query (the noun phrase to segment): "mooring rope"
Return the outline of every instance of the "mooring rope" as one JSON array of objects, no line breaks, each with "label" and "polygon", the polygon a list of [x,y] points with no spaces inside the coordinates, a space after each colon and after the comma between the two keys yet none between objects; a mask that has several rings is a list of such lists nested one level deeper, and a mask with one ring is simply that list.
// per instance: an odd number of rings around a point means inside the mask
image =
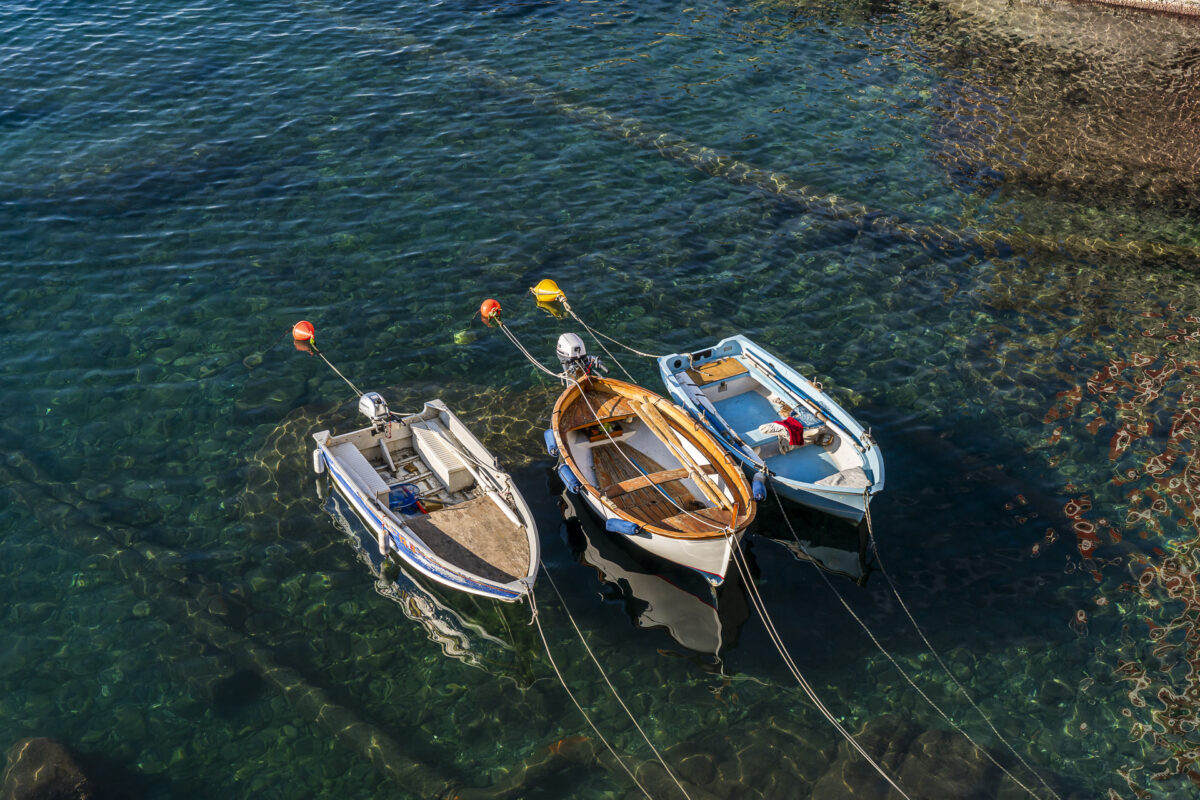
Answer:
[{"label": "mooring rope", "polygon": [[607,739],[601,732],[591,717],[584,709],[571,690],[560,670],[552,654],[550,646],[541,623],[534,593],[532,591],[527,594],[530,602],[532,621],[536,626],[544,646],[547,657],[565,692],[603,744],[633,782],[648,800],[654,800]]},{"label": "mooring rope", "polygon": [[[752,600],[752,604],[762,620],[769,636],[788,669],[810,700],[843,737],[875,770],[886,781],[906,800],[912,800],[874,759],[837,720],[796,665],[777,630],[751,577],[740,548],[740,543],[732,525],[737,520],[731,520],[731,524],[724,531],[735,564]],[[580,396],[598,421],[599,416],[587,397],[580,382],[572,376],[552,372],[533,357],[521,344],[502,321],[498,321],[499,326],[519,350],[538,368],[553,377],[571,380],[579,388]],[[683,508],[660,487],[654,486],[668,501],[682,512],[706,524],[712,523]],[[619,446],[615,450],[624,456],[639,473],[645,474]],[[617,445],[609,432],[605,432],[610,442]],[[663,762],[669,774],[673,775]]]},{"label": "mooring rope", "polygon": [[599,340],[601,338],[605,339],[637,355],[651,359],[657,359],[663,356],[643,352],[594,329],[585,322],[574,310],[570,305],[565,296],[561,296],[560,301],[565,311],[590,333],[596,339],[598,344],[615,360],[617,360],[609,352]]},{"label": "mooring rope", "polygon": [[[983,720],[994,735],[1006,747],[1025,769],[1036,777],[1055,800],[1061,800],[1060,796],[1038,772],[1032,768],[1011,743],[1001,734],[988,716],[977,704],[967,690],[953,674],[927,637],[901,596],[880,558],[870,513],[869,502],[864,502],[864,517],[867,527],[868,537],[876,562],[890,589],[929,652],[962,695]],[[931,706],[948,722],[1026,792],[1036,798],[1036,794],[996,761],[988,751],[977,743],[926,696]],[[866,625],[854,612],[822,572],[823,577],[845,607],[907,681],[924,697],[924,693],[918,688],[896,661],[875,638]],[[798,545],[803,546],[784,513],[785,521]],[[776,499],[782,512],[782,504],[775,490]]]},{"label": "mooring rope", "polygon": [[747,589],[747,595],[763,623],[769,637],[779,653],[788,669],[805,693],[825,718],[876,772],[906,800],[912,800],[909,796],[887,773],[884,769],[855,739],[834,716],[796,665],[785,645],[766,608],[765,602],[750,575],[749,565],[737,541],[731,539],[731,546],[734,562]]},{"label": "mooring rope", "polygon": [[355,393],[358,397],[362,397],[364,393],[357,388],[350,380],[337,369],[315,345],[313,342],[309,342],[309,346]]},{"label": "mooring rope", "polygon": [[[787,530],[792,534],[792,538],[803,553],[809,557],[809,561],[830,590],[846,610],[858,624],[879,650],[892,664],[900,674],[919,695],[933,709],[955,730],[963,736],[968,741],[993,764],[1005,775],[1011,778],[1016,785],[1024,789],[1026,793],[1038,799],[1038,795],[1031,788],[1026,786],[990,753],[988,749],[975,740],[951,718],[931,697],[922,690],[900,664],[875,636],[875,634],[862,618],[858,615],[834,585],[821,567],[817,565],[817,561],[813,554],[808,552],[796,531],[792,526],[792,522],[787,518],[787,514],[784,508],[784,504],[779,496],[779,489],[775,487],[774,480],[769,483],[775,498],[775,503],[779,505],[780,516],[784,518],[784,522],[787,526]],[[991,722],[988,717],[979,706],[975,704],[971,697],[962,686],[937,655],[932,646],[922,632],[922,638],[929,649],[950,678],[964,695],[974,708],[988,725],[991,730],[1002,743],[1019,761],[1032,775],[1036,776],[1050,794],[1057,800],[1062,800],[1058,795],[1038,772],[1025,762],[1020,753],[1016,752],[1015,748],[1006,740]],[[871,532],[870,515],[870,497],[864,497],[864,504],[866,511],[868,534],[872,536]],[[921,629],[917,625],[917,621],[913,619],[911,614],[907,617],[913,622],[913,626],[917,628],[919,634]],[[899,593],[897,593],[893,584],[892,591],[896,596],[896,600],[900,600]],[[873,538],[871,542],[874,549],[875,542]],[[901,606],[904,606],[904,601],[901,600]],[[892,583],[889,577],[888,584]],[[876,551],[876,559],[879,557]]]},{"label": "mooring rope", "polygon": [[567,617],[593,663],[614,697],[618,702],[666,772],[671,778],[685,798],[691,799],[688,793],[639,723],[612,683],[601,664],[588,644],[584,635],[578,626],[548,567],[544,563],[542,567]]}]

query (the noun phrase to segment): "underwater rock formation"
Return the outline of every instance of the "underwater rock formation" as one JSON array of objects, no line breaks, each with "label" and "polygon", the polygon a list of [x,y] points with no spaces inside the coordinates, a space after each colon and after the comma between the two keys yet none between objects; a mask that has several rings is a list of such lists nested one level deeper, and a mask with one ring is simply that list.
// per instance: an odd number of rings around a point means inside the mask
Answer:
[{"label": "underwater rock formation", "polygon": [[[933,730],[920,731],[905,720],[891,715],[869,721],[855,738],[878,762],[907,794],[913,797],[952,798],[959,800],[993,800],[1006,794],[1014,785],[987,756],[977,749],[963,736],[953,731]],[[844,742],[838,745],[837,758],[813,787],[811,800],[837,800],[848,797],[882,800],[898,796],[857,752]]]},{"label": "underwater rock formation", "polygon": [[1020,2],[1000,4],[977,0],[944,0],[927,10],[920,44],[950,67],[955,88],[941,97],[944,119],[937,134],[942,158],[953,174],[968,184],[1032,186],[1092,205],[1153,204],[1176,210],[1200,211],[1200,21],[1083,6]]},{"label": "underwater rock formation", "polygon": [[85,773],[72,752],[63,744],[53,739],[42,737],[24,739],[16,744],[8,752],[8,763],[0,790],[0,800],[87,800],[95,796],[91,781]]}]

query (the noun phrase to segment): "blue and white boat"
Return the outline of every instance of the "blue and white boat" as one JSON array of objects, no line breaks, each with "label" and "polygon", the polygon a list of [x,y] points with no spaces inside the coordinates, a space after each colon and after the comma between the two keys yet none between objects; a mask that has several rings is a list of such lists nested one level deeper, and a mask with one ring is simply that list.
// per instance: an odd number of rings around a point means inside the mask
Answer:
[{"label": "blue and white boat", "polygon": [[328,470],[334,486],[372,533],[382,556],[397,558],[432,581],[469,593],[514,603],[531,592],[541,558],[536,525],[524,498],[497,460],[440,400],[428,401],[420,413],[404,416],[391,413],[381,395],[370,391],[360,397],[359,410],[372,421],[370,427],[337,436],[326,430],[314,434],[313,468],[319,474]]},{"label": "blue and white boat", "polygon": [[659,369],[671,398],[686,409],[751,473],[766,474],[783,497],[857,523],[863,519],[872,497],[884,488],[884,464],[879,448],[860,424],[816,385],[745,336],[735,334],[706,349],[658,358]]}]

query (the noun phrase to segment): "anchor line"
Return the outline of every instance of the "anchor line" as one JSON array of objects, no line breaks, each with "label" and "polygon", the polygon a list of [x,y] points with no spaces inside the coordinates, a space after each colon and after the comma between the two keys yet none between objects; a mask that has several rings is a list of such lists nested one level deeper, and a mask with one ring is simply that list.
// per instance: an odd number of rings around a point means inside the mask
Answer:
[{"label": "anchor line", "polygon": [[570,305],[564,296],[560,296],[560,301],[567,313],[589,332],[601,347],[616,361],[615,357],[609,352],[599,340],[601,337],[639,356],[650,359],[658,359],[660,356],[643,352],[594,329],[585,322]]},{"label": "anchor line", "polygon": [[308,344],[316,354],[355,392],[358,397],[362,397],[364,393],[360,390],[328,360],[324,354],[316,347],[315,343],[311,342]]},{"label": "anchor line", "polygon": [[[787,516],[777,489],[772,481],[772,491],[783,518],[795,542],[845,609],[911,687],[956,731],[1023,790],[1034,798],[1038,798],[1037,794],[1008,770],[985,748],[977,742],[919,687],[892,655],[884,647],[863,620],[852,608],[817,564],[816,558],[807,551]],[[1013,747],[997,730],[981,709],[974,703],[961,685],[953,677],[939,657],[939,663],[998,738],[1031,774],[1035,775],[1056,800],[1062,800],[1039,774],[1031,768]],[[868,531],[870,536],[869,507],[867,503]],[[926,639],[926,644],[937,658],[936,654]],[[893,592],[900,599],[893,585]],[[916,625],[910,614],[910,620]],[[877,548],[875,554],[878,560]]]},{"label": "anchor line", "polygon": [[549,643],[542,626],[534,594],[530,591],[529,595],[532,619],[531,624],[536,625],[540,637],[543,643],[547,657],[555,673],[568,696],[608,751],[620,765],[624,771],[648,800],[654,800],[649,793],[603,734],[572,692],[553,657]]},{"label": "anchor line", "polygon": [[[998,730],[986,713],[980,708],[967,690],[953,674],[931,643],[902,598],[879,556],[868,502],[864,502],[866,527],[873,555],[893,594],[928,650],[948,677],[974,710],[978,713],[993,734],[1005,746],[1027,771],[1035,776],[1055,800],[1061,800],[1060,796],[1039,773],[1031,767],[1015,748]],[[1031,796],[1037,798],[1037,794],[1019,780],[993,757],[989,751],[977,743],[921,691],[891,655],[882,646],[860,618],[854,612],[822,571],[822,576],[846,609],[900,673],[937,712],[973,745]],[[784,513],[784,519],[798,545],[804,549],[790,522]],[[783,508],[778,492],[773,486],[777,503]]]},{"label": "anchor line", "polygon": [[752,605],[762,621],[770,639],[782,658],[785,665],[809,699],[825,718],[840,734],[847,742],[876,772],[906,800],[912,800],[909,796],[886,771],[857,741],[834,716],[796,665],[766,608],[765,602],[750,575],[749,565],[741,548],[740,543],[730,537],[731,548],[734,562],[742,578]]},{"label": "anchor line", "polygon": [[614,697],[618,702],[653,753],[685,798],[691,799],[688,793],[636,719],[611,682],[606,672],[590,647],[575,620],[549,569],[543,563],[543,569],[577,636],[583,645],[593,663]]},{"label": "anchor line", "polygon": [[[732,524],[726,527],[724,533],[730,546],[733,559],[754,606],[772,641],[788,669],[806,694],[826,719],[842,736],[875,770],[890,785],[906,800],[912,800],[887,773],[837,720],[795,664],[781,638],[751,577],[737,538],[734,534]],[[595,418],[599,419],[597,412],[588,400],[582,386],[578,380],[566,374],[554,373],[535,359],[507,328],[502,321],[498,321],[499,326],[519,350],[540,370],[554,377],[570,380],[579,388],[581,397]],[[654,486],[668,501],[682,512],[707,524],[708,522],[683,508],[660,487]],[[639,473],[645,474],[620,447],[615,447]],[[606,432],[610,442],[616,445],[615,440]]]}]

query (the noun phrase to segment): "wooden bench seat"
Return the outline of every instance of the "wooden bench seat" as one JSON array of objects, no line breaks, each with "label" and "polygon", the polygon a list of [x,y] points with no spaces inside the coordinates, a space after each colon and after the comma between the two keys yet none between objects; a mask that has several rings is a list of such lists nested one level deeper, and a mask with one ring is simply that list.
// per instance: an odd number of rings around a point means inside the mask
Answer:
[{"label": "wooden bench seat", "polygon": [[[645,475],[641,475],[611,485],[603,489],[603,493],[611,499],[633,491],[670,482],[687,478],[689,474],[687,469],[682,468],[664,470]],[[706,474],[716,474],[716,469],[709,464],[703,464],[702,468]]]}]

